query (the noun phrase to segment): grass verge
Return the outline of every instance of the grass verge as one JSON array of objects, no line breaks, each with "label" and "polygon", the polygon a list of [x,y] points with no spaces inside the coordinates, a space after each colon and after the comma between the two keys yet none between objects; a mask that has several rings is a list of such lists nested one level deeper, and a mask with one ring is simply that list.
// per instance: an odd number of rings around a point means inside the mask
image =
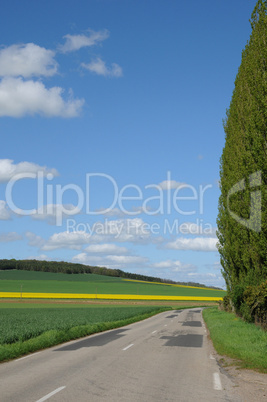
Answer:
[{"label": "grass verge", "polygon": [[[70,327],[66,329],[54,329],[48,330],[39,335],[27,340],[10,343],[0,344],[0,362],[9,360],[20,357],[27,354],[35,352],[39,350],[54,346],[68,341],[73,340],[93,334],[120,327],[145,319],[164,311],[171,310],[171,307],[158,307],[160,308],[153,307],[148,311],[143,313],[136,311],[136,315],[131,314],[130,317],[112,321],[105,321]],[[138,310],[137,306],[136,310]]]},{"label": "grass verge", "polygon": [[209,330],[211,339],[216,350],[221,355],[226,355],[237,360],[236,364],[242,368],[247,368],[257,370],[264,373],[267,373],[267,333],[260,328],[253,324],[245,322],[234,314],[221,311],[214,307],[215,308],[208,308],[203,310],[203,316]]}]

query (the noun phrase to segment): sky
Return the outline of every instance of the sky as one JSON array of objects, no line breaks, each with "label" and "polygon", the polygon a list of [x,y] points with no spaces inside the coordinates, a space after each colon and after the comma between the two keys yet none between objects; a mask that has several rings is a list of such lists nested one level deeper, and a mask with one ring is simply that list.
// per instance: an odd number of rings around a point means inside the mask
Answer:
[{"label": "sky", "polygon": [[0,131],[1,144],[0,165],[0,258],[34,259],[72,262],[105,267],[182,282],[196,282],[226,288],[221,272],[220,257],[216,247],[216,222],[218,210],[220,158],[225,140],[223,120],[230,103],[243,50],[251,34],[249,19],[257,0],[191,0],[44,0],[2,0],[0,19]]}]

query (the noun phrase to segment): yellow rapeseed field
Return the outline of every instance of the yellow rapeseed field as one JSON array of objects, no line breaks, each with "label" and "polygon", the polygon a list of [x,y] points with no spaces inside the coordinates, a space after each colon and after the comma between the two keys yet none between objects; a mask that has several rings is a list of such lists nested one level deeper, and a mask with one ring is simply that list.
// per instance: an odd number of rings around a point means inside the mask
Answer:
[{"label": "yellow rapeseed field", "polygon": [[22,292],[0,292],[0,298],[28,298],[63,299],[102,299],[125,300],[156,300],[179,301],[218,301],[222,300],[222,297],[208,297],[186,296],[170,296],[148,295],[141,295],[119,294],[85,294],[63,293],[44,293]]},{"label": "yellow rapeseed field", "polygon": [[216,291],[221,291],[221,289],[217,289],[205,287],[200,287],[185,285],[171,284],[173,283],[155,282],[145,281],[130,279],[126,279],[124,278],[121,280],[125,281],[134,282],[138,282],[148,284],[146,283],[161,285],[166,285],[174,287],[188,288],[195,289],[209,290]]}]

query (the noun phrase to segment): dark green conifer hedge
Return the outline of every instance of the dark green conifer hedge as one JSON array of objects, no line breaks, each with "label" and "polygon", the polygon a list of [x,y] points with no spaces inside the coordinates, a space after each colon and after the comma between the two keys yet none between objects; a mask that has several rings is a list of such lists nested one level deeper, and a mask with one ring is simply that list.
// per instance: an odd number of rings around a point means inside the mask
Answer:
[{"label": "dark green conifer hedge", "polygon": [[[250,20],[252,29],[252,33],[242,54],[242,59],[235,82],[235,86],[224,124],[226,139],[220,163],[220,175],[221,195],[219,201],[219,211],[217,220],[218,228],[218,248],[221,258],[222,272],[226,282],[230,302],[235,310],[249,320],[253,319],[255,312],[247,302],[246,294],[251,286],[255,289],[267,280],[267,137],[267,0],[259,0],[255,7]],[[265,308],[266,302],[260,304]]]}]

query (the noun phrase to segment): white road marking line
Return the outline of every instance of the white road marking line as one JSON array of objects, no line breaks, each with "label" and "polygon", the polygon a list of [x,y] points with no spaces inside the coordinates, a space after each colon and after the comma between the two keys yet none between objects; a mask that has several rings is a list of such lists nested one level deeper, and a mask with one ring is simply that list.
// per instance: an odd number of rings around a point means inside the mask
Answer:
[{"label": "white road marking line", "polygon": [[135,344],[131,344],[129,345],[122,350],[124,351],[128,349],[134,345]]},{"label": "white road marking line", "polygon": [[53,391],[37,401],[35,402],[43,402],[50,398],[52,396],[59,392],[65,388],[67,387],[65,386],[61,386],[63,387],[60,387]]},{"label": "white road marking line", "polygon": [[41,352],[35,352],[37,353],[30,354],[21,358],[15,360],[16,362],[22,360],[36,355],[40,353]]},{"label": "white road marking line", "polygon": [[219,373],[213,373],[213,385],[215,390],[222,390],[222,386]]},{"label": "white road marking line", "polygon": [[158,331],[156,330],[151,333],[153,334],[157,332]]}]

